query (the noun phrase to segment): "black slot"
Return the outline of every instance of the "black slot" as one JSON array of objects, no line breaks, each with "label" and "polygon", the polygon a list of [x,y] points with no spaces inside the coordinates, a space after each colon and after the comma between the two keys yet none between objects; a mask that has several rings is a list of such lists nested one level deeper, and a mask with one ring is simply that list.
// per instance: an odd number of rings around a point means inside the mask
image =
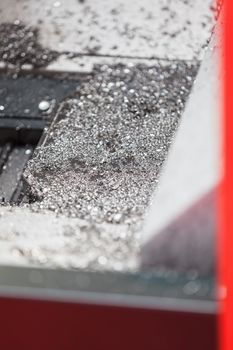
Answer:
[{"label": "black slot", "polygon": [[[50,124],[56,111],[59,102],[69,95],[72,94],[80,83],[80,79],[71,79],[66,74],[66,77],[51,76],[21,75],[16,79],[5,74],[0,74],[0,105],[4,107],[0,111],[0,203],[18,204],[22,201],[27,200],[24,185],[22,181],[22,174],[26,164],[32,155],[43,133],[44,128]],[[38,107],[39,104],[42,100],[49,101],[51,107],[49,111],[45,112],[41,112]]]}]

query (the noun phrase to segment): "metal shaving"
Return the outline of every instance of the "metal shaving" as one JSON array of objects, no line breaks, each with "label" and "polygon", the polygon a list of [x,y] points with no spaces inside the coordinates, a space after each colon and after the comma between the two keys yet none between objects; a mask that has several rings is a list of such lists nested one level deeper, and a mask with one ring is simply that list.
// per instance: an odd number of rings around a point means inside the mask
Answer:
[{"label": "metal shaving", "polygon": [[[117,250],[119,255],[118,262],[124,261],[124,269],[132,268],[132,264],[138,251],[139,242],[138,233],[165,158],[176,129],[188,95],[198,68],[198,63],[174,62],[163,64],[159,63],[155,66],[134,65],[96,66],[90,79],[82,85],[76,95],[63,103],[51,128],[44,144],[28,165],[23,176],[30,187],[30,195],[38,200],[30,207],[35,211],[51,210],[60,215],[83,219],[88,225],[90,232],[86,252],[94,250],[96,238],[104,225],[111,224],[113,229],[109,230],[108,245],[98,239],[98,253],[105,261],[105,269],[111,268],[113,259],[115,262]],[[95,265],[87,253],[85,265],[94,269],[104,267],[95,258]],[[118,225],[121,225],[120,240],[114,240],[114,230],[119,233]],[[84,247],[83,239],[79,242]]]},{"label": "metal shaving", "polygon": [[42,47],[38,41],[39,34],[38,29],[30,26],[26,26],[18,20],[13,23],[0,23],[0,61],[16,65],[30,64],[35,67],[45,66],[52,61],[57,58],[58,54],[54,51],[49,50]]}]

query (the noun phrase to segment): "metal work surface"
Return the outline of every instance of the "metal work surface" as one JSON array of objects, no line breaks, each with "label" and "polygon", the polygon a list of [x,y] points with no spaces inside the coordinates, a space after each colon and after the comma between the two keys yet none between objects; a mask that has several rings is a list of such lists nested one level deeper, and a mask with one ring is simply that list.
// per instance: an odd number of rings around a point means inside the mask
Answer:
[{"label": "metal work surface", "polygon": [[2,0],[0,4],[0,196],[4,198],[0,211],[0,276],[1,344],[4,348],[37,349],[160,349],[215,350],[217,345],[216,318],[217,312],[214,275],[202,274],[202,270],[188,268],[180,273],[164,265],[149,271],[140,265],[142,225],[166,158],[177,131],[182,124],[182,115],[213,28],[216,11],[211,0],[112,1],[72,0],[63,1],[43,0]]},{"label": "metal work surface", "polygon": [[212,0],[200,0],[190,1],[176,0],[172,1],[164,0],[160,1],[146,0],[129,0],[125,1],[119,0],[113,2],[108,0],[94,1],[87,1],[68,0],[64,1],[44,0],[38,2],[30,0],[17,1],[13,0],[2,0],[0,7],[0,23],[8,22],[21,21],[29,25],[36,26],[39,30],[41,43],[49,49],[61,52],[67,51],[81,54],[121,56],[150,58],[155,57],[170,59],[192,59],[200,55],[202,47],[206,45],[213,23],[214,13],[210,11]]},{"label": "metal work surface", "polygon": [[[92,3],[69,1],[65,3],[57,1],[37,2],[27,0],[22,2],[4,1],[0,4],[1,37],[2,44],[0,53],[3,68],[15,82],[10,83],[12,94],[1,89],[2,99],[0,113],[10,124],[18,112],[5,98],[21,100],[21,69],[33,72],[25,89],[28,93],[30,102],[24,101],[22,105],[21,117],[26,120],[29,115],[46,125],[46,103],[52,108],[55,99],[59,103],[64,96],[73,92],[62,83],[65,93],[60,94],[56,82],[45,78],[39,88],[33,74],[50,73],[74,65],[74,71],[84,72],[86,67],[82,60],[87,61],[89,73],[84,84],[73,82],[76,93],[60,105],[54,121],[41,147],[26,167],[24,179],[30,203],[17,208],[6,206],[1,209],[3,231],[1,235],[2,245],[1,263],[10,262],[64,267],[124,271],[138,269],[140,243],[141,223],[158,179],[163,164],[179,123],[180,118],[198,68],[199,62],[212,30],[214,14],[208,1],[153,2],[148,0],[143,4],[117,1],[113,5],[104,1]],[[119,61],[107,65],[102,62],[110,59]],[[51,228],[46,237],[46,225]],[[2,78],[3,86],[8,78]],[[25,226],[21,219],[25,215]],[[13,225],[7,226],[9,219]],[[35,224],[41,220],[42,225]]]}]

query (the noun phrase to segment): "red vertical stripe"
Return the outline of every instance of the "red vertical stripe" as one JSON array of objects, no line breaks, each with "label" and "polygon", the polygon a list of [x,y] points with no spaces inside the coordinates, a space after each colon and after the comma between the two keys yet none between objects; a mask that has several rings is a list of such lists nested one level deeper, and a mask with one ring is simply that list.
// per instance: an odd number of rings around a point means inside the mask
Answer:
[{"label": "red vertical stripe", "polygon": [[221,194],[220,236],[220,251],[219,268],[221,304],[220,305],[222,311],[220,325],[220,338],[221,350],[233,350],[233,0],[225,0],[225,13],[223,31],[224,29],[224,50],[223,67],[224,71],[223,75],[224,79],[223,87],[224,91],[223,107],[224,121],[223,129],[224,133],[224,140],[223,145],[225,157],[224,162],[224,175]]}]

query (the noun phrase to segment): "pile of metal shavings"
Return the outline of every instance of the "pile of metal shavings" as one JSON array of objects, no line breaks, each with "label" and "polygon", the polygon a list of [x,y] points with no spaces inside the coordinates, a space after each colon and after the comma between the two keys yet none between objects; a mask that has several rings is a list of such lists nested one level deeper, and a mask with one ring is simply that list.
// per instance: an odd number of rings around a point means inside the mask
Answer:
[{"label": "pile of metal shavings", "polygon": [[132,227],[142,220],[157,182],[159,174],[180,118],[186,100],[197,72],[198,63],[179,62],[159,63],[155,66],[135,65],[96,66],[90,79],[81,86],[75,97],[66,100],[63,104],[58,113],[56,122],[51,129],[44,146],[39,149],[37,155],[29,162],[24,174],[25,179],[30,186],[31,192],[38,200],[31,206],[36,210],[49,209],[57,213],[86,220],[90,222],[99,223],[126,224]]},{"label": "pile of metal shavings", "polygon": [[140,234],[143,219],[165,158],[198,69],[199,63],[176,62],[158,63],[152,67],[144,65],[134,65],[96,66],[92,74],[84,81],[75,95],[65,100],[61,105],[54,123],[48,133],[44,145],[40,147],[26,167],[24,177],[30,188],[30,195],[39,199],[35,202],[30,204],[22,204],[21,208],[5,206],[1,208],[1,225],[3,229],[0,235],[1,245],[0,249],[1,261],[8,263],[15,263],[67,268],[82,268],[93,270],[137,271],[139,267]]},{"label": "pile of metal shavings", "polygon": [[7,63],[13,64],[17,66],[21,66],[24,64],[29,64],[35,67],[40,67],[48,65],[48,64],[58,57],[58,53],[42,47],[39,42],[38,39],[39,34],[38,29],[33,27],[24,25],[24,24],[17,20],[13,23],[0,23],[0,61]]}]

